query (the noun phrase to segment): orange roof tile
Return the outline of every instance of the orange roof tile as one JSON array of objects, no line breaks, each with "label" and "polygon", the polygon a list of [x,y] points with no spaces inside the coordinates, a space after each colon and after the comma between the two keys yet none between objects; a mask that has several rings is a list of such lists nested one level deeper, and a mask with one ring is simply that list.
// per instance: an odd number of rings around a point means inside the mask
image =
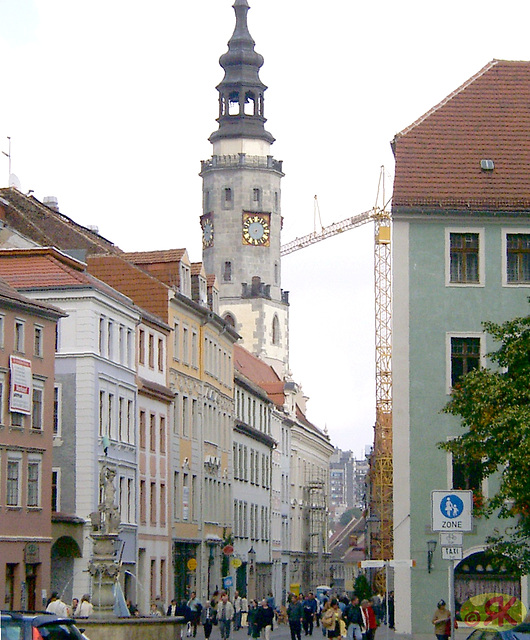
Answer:
[{"label": "orange roof tile", "polygon": [[[500,210],[514,212],[530,211],[530,62],[494,60],[414,123],[396,135],[392,144],[396,161],[392,211],[396,213],[400,208],[447,209],[464,212],[472,209],[483,211]],[[493,160],[495,167],[492,172],[481,170],[481,160]]]},{"label": "orange roof tile", "polygon": [[186,252],[186,249],[171,249],[169,250],[161,250],[137,252],[128,252],[121,254],[124,258],[136,264],[147,264],[163,262],[176,262],[180,261]]}]

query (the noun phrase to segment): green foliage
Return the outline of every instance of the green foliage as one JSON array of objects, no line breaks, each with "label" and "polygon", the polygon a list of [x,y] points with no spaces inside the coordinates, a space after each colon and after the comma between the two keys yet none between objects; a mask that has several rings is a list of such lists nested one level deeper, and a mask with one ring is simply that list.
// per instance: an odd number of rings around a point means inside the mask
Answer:
[{"label": "green foliage", "polygon": [[487,500],[474,503],[480,514],[502,518],[515,518],[515,526],[497,531],[488,541],[492,551],[504,554],[511,564],[510,570],[522,574],[530,572],[530,316],[516,318],[499,325],[491,322],[483,323],[484,328],[501,347],[487,356],[496,368],[474,370],[464,376],[452,391],[451,398],[443,411],[460,417],[465,433],[450,442],[439,443],[439,447],[452,453],[457,463],[468,464],[471,460],[482,480],[499,471],[500,483],[498,492]]},{"label": "green foliage", "polygon": [[372,590],[368,581],[364,574],[359,574],[356,578],[354,585],[354,593],[358,596],[360,601],[367,599],[369,600],[372,596]]},{"label": "green foliage", "polygon": [[[230,561],[232,557],[222,554],[221,565],[221,573],[222,577],[226,577],[230,575]],[[227,545],[233,545],[234,541],[233,533],[227,534],[225,528],[223,531],[223,538],[222,549]]]}]

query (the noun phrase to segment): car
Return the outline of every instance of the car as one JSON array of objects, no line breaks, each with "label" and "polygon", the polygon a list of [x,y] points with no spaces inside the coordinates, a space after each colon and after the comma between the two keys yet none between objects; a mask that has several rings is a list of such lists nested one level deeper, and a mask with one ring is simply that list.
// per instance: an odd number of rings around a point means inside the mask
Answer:
[{"label": "car", "polygon": [[89,640],[77,627],[74,620],[67,618],[61,618],[54,614],[46,613],[34,613],[11,611],[0,611],[0,636],[2,640]]},{"label": "car", "polygon": [[466,640],[530,640],[530,623],[524,622],[514,627],[508,628],[506,630],[481,628],[473,631],[467,636]]}]

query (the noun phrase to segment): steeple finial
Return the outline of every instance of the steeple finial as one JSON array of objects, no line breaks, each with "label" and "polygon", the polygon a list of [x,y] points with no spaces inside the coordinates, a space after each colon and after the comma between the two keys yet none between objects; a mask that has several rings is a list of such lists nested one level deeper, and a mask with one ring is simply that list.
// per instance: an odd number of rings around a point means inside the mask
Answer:
[{"label": "steeple finial", "polygon": [[266,120],[264,116],[264,93],[267,88],[259,79],[259,71],[264,61],[263,56],[255,51],[255,42],[251,36],[248,28],[247,15],[250,8],[247,0],[235,0],[233,7],[236,15],[236,23],[234,31],[228,43],[228,51],[220,57],[219,63],[226,73],[223,80],[217,87],[219,94],[219,129],[210,136],[211,142],[224,138],[241,138],[246,137],[263,139],[271,143],[275,140],[264,128]]}]

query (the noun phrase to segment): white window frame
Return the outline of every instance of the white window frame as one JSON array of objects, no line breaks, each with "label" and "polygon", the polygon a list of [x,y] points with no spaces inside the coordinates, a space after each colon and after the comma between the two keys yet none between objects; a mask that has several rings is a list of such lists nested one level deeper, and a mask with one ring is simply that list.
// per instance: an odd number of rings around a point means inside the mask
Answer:
[{"label": "white window frame", "polygon": [[515,235],[519,234],[530,235],[530,227],[505,227],[501,229],[502,237],[502,286],[510,288],[530,288],[530,282],[508,282],[507,275],[507,235]]},{"label": "white window frame", "polygon": [[454,331],[446,333],[446,394],[450,394],[452,389],[451,382],[451,338],[480,338],[480,366],[484,368],[486,361],[486,336],[484,332],[480,331],[476,332],[471,331],[461,332]]},{"label": "white window frame", "polygon": [[53,439],[60,439],[62,434],[62,383],[54,383],[54,397],[53,401],[54,405],[53,420],[52,428],[53,434]]},{"label": "white window frame", "polygon": [[16,477],[17,486],[16,490],[17,494],[17,500],[16,504],[8,504],[8,476],[6,476],[6,508],[17,508],[21,507],[21,479],[22,457],[22,453],[8,451],[7,454],[6,470],[6,474],[10,473],[9,472],[9,467],[10,463],[17,463],[17,479]]},{"label": "white window frame", "polygon": [[[458,288],[465,287],[472,287],[476,288],[485,286],[485,231],[483,227],[445,227],[445,283],[446,287],[454,287]],[[451,234],[477,234],[479,237],[479,280],[477,283],[471,282],[451,282],[450,261],[450,255],[451,251],[450,242],[450,238]]]},{"label": "white window frame", "polygon": [[[31,454],[28,457],[26,467],[26,504],[28,509],[40,509],[42,506],[41,498],[42,486],[42,457]],[[37,468],[36,491],[36,504],[29,504],[30,492],[29,472],[30,466],[34,466]]]},{"label": "white window frame", "polygon": [[[44,327],[38,324],[34,324],[34,353],[35,357],[42,358],[44,353]],[[37,341],[37,336],[39,337]]]},{"label": "white window frame", "polygon": [[[15,318],[14,327],[14,351],[18,353],[25,353],[25,321],[19,318]],[[20,333],[18,332],[20,328]]]},{"label": "white window frame", "polygon": [[[30,427],[33,432],[37,432],[42,433],[44,429],[44,383],[40,380],[33,378],[32,400],[32,404],[31,421]],[[34,410],[35,402],[35,396],[40,394],[40,409],[39,424],[35,425],[36,415]]]}]

